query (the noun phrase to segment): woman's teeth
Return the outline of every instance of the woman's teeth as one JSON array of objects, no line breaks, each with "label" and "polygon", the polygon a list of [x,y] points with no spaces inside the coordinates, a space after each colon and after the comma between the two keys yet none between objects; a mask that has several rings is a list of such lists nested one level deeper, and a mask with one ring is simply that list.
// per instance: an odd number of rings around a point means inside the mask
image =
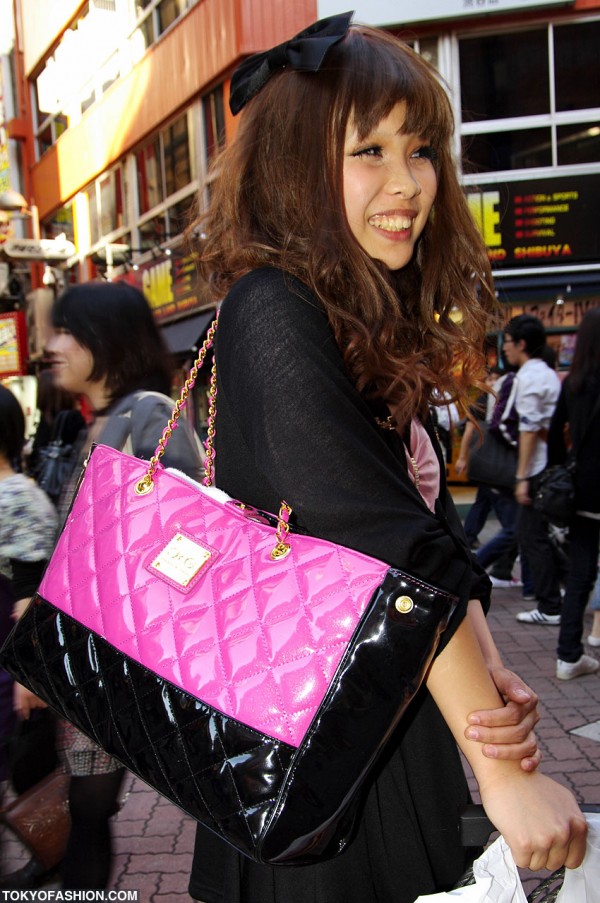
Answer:
[{"label": "woman's teeth", "polygon": [[394,232],[403,231],[411,228],[412,224],[412,217],[397,216],[374,215],[369,219],[369,223],[374,226],[385,231]]}]

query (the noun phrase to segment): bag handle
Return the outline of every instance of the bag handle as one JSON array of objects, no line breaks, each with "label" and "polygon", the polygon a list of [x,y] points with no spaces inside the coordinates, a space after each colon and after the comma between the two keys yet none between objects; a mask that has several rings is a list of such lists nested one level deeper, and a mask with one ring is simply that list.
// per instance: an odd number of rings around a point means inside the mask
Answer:
[{"label": "bag handle", "polygon": [[[208,329],[205,340],[182,388],[179,398],[175,404],[170,418],[144,476],[135,486],[135,494],[144,495],[152,491],[154,487],[153,477],[160,459],[164,454],[166,447],[179,418],[182,410],[194,385],[199,371],[203,365],[208,352],[213,345],[218,323],[218,313]],[[207,424],[208,428],[203,485],[209,487],[213,486],[215,456],[214,439],[215,435],[217,382],[216,359],[213,355],[208,395],[209,401]],[[282,500],[278,518],[278,524],[276,532],[277,543],[269,555],[275,561],[286,557],[292,549],[289,540],[289,519],[293,509]]]},{"label": "bag handle", "polygon": [[[167,425],[164,430],[154,454],[150,460],[146,475],[135,485],[135,492],[139,495],[144,495],[152,491],[154,487],[153,478],[158,464],[163,455],[192,389],[208,352],[213,345],[217,327],[218,313],[207,331],[206,337],[195,361],[188,374],[172,412]],[[214,446],[216,407],[216,360],[213,358],[209,390],[208,429],[204,467],[205,475],[202,483],[207,486],[213,486],[215,453]]]}]

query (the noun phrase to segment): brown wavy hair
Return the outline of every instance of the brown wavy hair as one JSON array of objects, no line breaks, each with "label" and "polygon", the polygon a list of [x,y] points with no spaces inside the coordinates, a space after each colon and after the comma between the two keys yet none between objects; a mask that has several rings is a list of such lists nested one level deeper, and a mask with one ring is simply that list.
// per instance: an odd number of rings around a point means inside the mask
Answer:
[{"label": "brown wavy hair", "polygon": [[[220,299],[241,275],[260,266],[278,267],[301,278],[322,301],[347,368],[360,392],[385,400],[402,426],[415,414],[423,414],[434,398],[450,397],[466,408],[471,387],[483,388],[484,340],[495,305],[490,269],[483,241],[469,211],[452,156],[453,118],[450,102],[435,70],[404,43],[382,31],[352,25],[346,37],[331,49],[319,73],[304,73],[286,69],[276,73],[244,110],[236,138],[217,160],[209,207],[193,226],[199,265],[216,299]],[[405,132],[417,135],[435,147],[438,186],[435,204],[410,264],[394,273],[381,262],[370,258],[352,234],[345,213],[342,183],[344,140],[350,122],[364,139],[400,101],[406,104]]]}]

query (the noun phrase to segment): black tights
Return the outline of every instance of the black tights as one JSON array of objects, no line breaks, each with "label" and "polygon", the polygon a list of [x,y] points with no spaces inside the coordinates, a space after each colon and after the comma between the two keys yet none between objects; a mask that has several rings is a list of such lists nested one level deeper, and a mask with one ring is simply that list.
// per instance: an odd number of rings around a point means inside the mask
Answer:
[{"label": "black tights", "polygon": [[118,797],[125,770],[120,770],[106,774],[70,777],[69,802],[72,825],[66,852],[62,867],[62,888],[67,889],[106,889],[110,872],[112,849],[109,819],[118,809]]}]

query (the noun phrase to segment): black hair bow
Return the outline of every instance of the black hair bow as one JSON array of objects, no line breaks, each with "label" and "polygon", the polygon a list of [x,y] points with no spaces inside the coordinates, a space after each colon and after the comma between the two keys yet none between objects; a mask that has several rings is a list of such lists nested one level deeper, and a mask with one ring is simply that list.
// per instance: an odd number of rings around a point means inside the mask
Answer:
[{"label": "black hair bow", "polygon": [[275,71],[290,66],[293,70],[316,72],[320,69],[329,50],[333,46],[346,35],[353,12],[349,12],[319,20],[289,40],[265,52],[253,55],[244,61],[234,72],[231,81],[231,89],[229,102],[231,111],[235,115],[256,95],[267,82]]}]

